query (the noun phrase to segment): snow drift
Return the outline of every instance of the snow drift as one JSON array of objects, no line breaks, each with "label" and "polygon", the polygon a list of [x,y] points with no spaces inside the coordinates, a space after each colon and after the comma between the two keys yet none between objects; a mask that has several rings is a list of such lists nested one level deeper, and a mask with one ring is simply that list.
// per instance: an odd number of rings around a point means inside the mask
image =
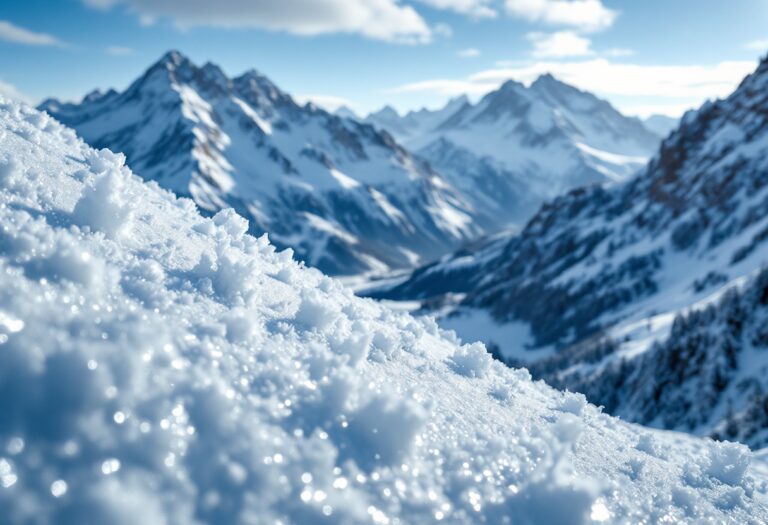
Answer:
[{"label": "snow drift", "polygon": [[6,102],[0,104],[0,430],[0,505],[3,522],[76,524],[251,523],[482,523],[699,522],[764,523],[768,517],[766,476],[759,462],[745,447],[643,429],[606,416],[579,395],[562,394],[492,360],[481,344],[462,345],[428,319],[417,319],[355,296],[335,281],[294,262],[290,251],[276,252],[266,239],[247,236],[247,222],[230,210],[203,219],[192,204],[130,174],[121,155],[91,149],[44,113]]}]

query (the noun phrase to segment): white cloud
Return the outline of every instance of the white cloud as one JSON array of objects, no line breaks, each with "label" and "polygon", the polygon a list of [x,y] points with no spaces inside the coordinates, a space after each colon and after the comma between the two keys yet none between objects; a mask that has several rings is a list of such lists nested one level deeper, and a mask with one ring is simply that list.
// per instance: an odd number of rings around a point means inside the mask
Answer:
[{"label": "white cloud", "polygon": [[82,0],[85,4],[91,7],[99,9],[106,9],[110,8],[116,4],[117,4],[119,0]]},{"label": "white cloud", "polygon": [[145,21],[167,16],[181,27],[209,26],[227,28],[244,28],[251,27],[289,32],[300,35],[315,35],[333,33],[355,33],[374,39],[402,43],[425,43],[431,40],[432,32],[427,24],[413,7],[401,4],[396,0],[221,0],[214,2],[207,0],[83,0],[88,5],[98,8],[108,8],[123,2]]},{"label": "white cloud", "polygon": [[152,26],[156,23],[156,19],[154,16],[148,15],[140,15],[139,18],[139,24],[143,27],[148,27]]},{"label": "white cloud", "polygon": [[606,56],[615,58],[620,57],[625,57],[632,56],[635,54],[634,50],[625,48],[613,48],[600,53]]},{"label": "white cloud", "polygon": [[310,102],[330,112],[334,112],[343,106],[345,106],[353,110],[356,108],[356,104],[350,100],[340,96],[313,94],[307,95],[297,95],[294,97],[299,104],[304,104]]},{"label": "white cloud", "polygon": [[731,93],[743,78],[755,69],[756,61],[729,61],[707,66],[675,65],[662,66],[616,63],[604,58],[596,58],[576,62],[544,61],[482,71],[463,79],[434,79],[398,86],[389,91],[396,93],[428,93],[439,96],[454,96],[462,94],[481,95],[497,88],[506,80],[513,79],[528,84],[544,73],[550,73],[563,81],[585,90],[620,101],[617,107],[647,109],[653,106],[656,110],[666,107],[668,113],[675,114],[684,108],[699,106],[705,99],[726,96]]},{"label": "white cloud", "polygon": [[480,55],[480,51],[478,49],[474,48],[466,48],[468,49],[464,49],[457,52],[456,55],[461,58],[472,58],[477,57]]},{"label": "white cloud", "polygon": [[0,20],[0,39],[8,42],[34,46],[50,46],[63,47],[65,44],[53,36],[45,33],[39,33],[17,26],[10,22],[5,20]]},{"label": "white cloud", "polygon": [[763,53],[768,52],[768,39],[760,39],[762,40],[757,40],[747,43],[745,47],[748,49],[763,52]]},{"label": "white cloud", "polygon": [[637,116],[641,118],[646,118],[655,115],[663,115],[677,118],[682,116],[687,110],[696,108],[696,104],[680,103],[669,103],[667,104],[640,104],[636,105],[632,104],[626,105],[622,108],[623,113],[627,115]]},{"label": "white cloud", "polygon": [[497,16],[496,11],[489,6],[492,0],[418,0],[422,3],[437,9],[449,10],[476,18],[493,18]]},{"label": "white cloud", "polygon": [[471,95],[482,95],[496,88],[501,84],[498,82],[474,82],[470,80],[442,79],[433,79],[406,84],[389,89],[389,92],[397,94],[408,93],[417,93],[421,92],[439,96],[455,96],[464,94]]},{"label": "white cloud", "polygon": [[450,38],[453,34],[453,30],[451,26],[447,24],[443,23],[439,23],[432,27],[432,32],[435,36],[439,36],[445,38]]},{"label": "white cloud", "polygon": [[620,63],[611,62],[603,57],[592,60],[577,62],[540,62],[524,67],[490,70],[480,72],[469,78],[471,82],[499,84],[511,78],[528,83],[544,73],[549,72],[566,82],[591,92],[630,96],[687,97],[716,97],[728,95],[744,77],[755,69],[756,61],[728,61],[709,66],[685,65],[665,65],[661,66]]},{"label": "white cloud", "polygon": [[567,57],[584,56],[592,54],[590,40],[577,34],[572,31],[560,31],[553,33],[544,33],[538,32],[530,33],[526,36],[534,44],[533,56],[537,58],[560,58]]},{"label": "white cloud", "polygon": [[521,17],[533,22],[539,22],[551,25],[558,25],[574,27],[584,31],[594,31],[604,29],[611,26],[618,15],[616,11],[606,8],[600,0],[505,0],[506,11],[515,16]]},{"label": "white cloud", "polygon": [[131,48],[120,46],[111,46],[106,48],[106,53],[113,56],[125,56],[132,55],[135,51]]},{"label": "white cloud", "polygon": [[9,83],[0,80],[0,96],[4,97],[8,99],[30,103],[30,99],[19,91],[16,87]]}]

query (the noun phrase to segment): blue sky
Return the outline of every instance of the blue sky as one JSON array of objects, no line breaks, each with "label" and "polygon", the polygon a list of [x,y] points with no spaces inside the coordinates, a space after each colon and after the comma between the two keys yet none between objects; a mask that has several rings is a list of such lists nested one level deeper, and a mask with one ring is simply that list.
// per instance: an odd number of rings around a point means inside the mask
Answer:
[{"label": "blue sky", "polygon": [[545,71],[600,95],[627,113],[643,115],[656,112],[678,114],[708,98],[726,95],[768,50],[768,0],[477,0],[6,0],[0,10],[0,92],[35,103],[50,96],[76,101],[93,88],[124,88],[168,49],[178,49],[197,62],[214,61],[232,76],[254,67],[301,100],[312,99],[331,108],[343,102],[362,114],[388,103],[400,110],[439,106],[449,98],[465,92],[475,99],[510,77],[527,83]]}]

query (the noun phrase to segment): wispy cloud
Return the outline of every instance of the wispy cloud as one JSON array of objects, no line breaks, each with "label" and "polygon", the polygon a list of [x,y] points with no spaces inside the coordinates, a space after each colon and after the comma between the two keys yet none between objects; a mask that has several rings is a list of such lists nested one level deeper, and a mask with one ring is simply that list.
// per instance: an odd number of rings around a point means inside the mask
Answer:
[{"label": "wispy cloud", "polygon": [[106,53],[113,56],[127,56],[131,55],[135,52],[132,48],[120,46],[110,46],[105,49]]},{"label": "wispy cloud", "polygon": [[626,105],[621,108],[624,114],[646,118],[655,115],[663,115],[673,117],[680,117],[688,110],[696,108],[697,104],[685,103],[662,103],[658,104],[630,104]]},{"label": "wispy cloud", "polygon": [[505,6],[508,13],[534,22],[571,27],[584,31],[596,31],[605,29],[612,26],[619,13],[604,6],[601,0],[505,0]]},{"label": "wispy cloud", "polygon": [[307,36],[334,33],[355,33],[373,39],[406,44],[429,43],[434,35],[426,22],[412,6],[403,4],[396,0],[249,0],[220,0],[213,2],[205,0],[122,0],[82,0],[86,5],[100,9],[107,9],[119,4],[125,4],[140,17],[143,22],[153,21],[158,18],[166,17],[182,28],[201,26],[228,28],[257,28],[280,31]]},{"label": "wispy cloud", "polygon": [[431,79],[399,86],[391,89],[390,93],[429,93],[436,96],[481,95],[498,88],[503,82],[512,79],[525,83],[530,83],[544,73],[551,73],[563,81],[585,90],[604,96],[622,97],[622,107],[664,107],[678,109],[697,105],[709,98],[727,96],[743,78],[757,67],[755,61],[729,61],[707,66],[676,65],[649,65],[618,63],[602,58],[579,61],[543,61],[485,70],[461,79]]},{"label": "wispy cloud", "polygon": [[745,46],[747,49],[759,51],[764,52],[768,52],[768,38],[765,39],[755,40],[747,43]]},{"label": "wispy cloud", "polygon": [[8,99],[30,103],[30,98],[25,95],[19,91],[16,87],[9,83],[0,80],[0,96]]},{"label": "wispy cloud", "polygon": [[634,50],[626,48],[613,48],[602,52],[601,54],[605,56],[614,58],[634,56],[635,53]]},{"label": "wispy cloud", "polygon": [[332,95],[310,94],[304,95],[296,95],[295,98],[301,105],[310,102],[330,112],[334,112],[343,106],[344,106],[354,111],[358,107],[354,102],[346,98]]},{"label": "wispy cloud", "polygon": [[36,32],[16,25],[6,20],[0,20],[0,40],[18,44],[33,46],[46,46],[65,47],[64,43],[55,37],[46,33]]},{"label": "wispy cloud", "polygon": [[491,7],[492,0],[417,0],[423,3],[437,9],[449,10],[475,18],[493,18],[497,16],[496,10]]},{"label": "wispy cloud", "polygon": [[590,40],[572,31],[561,31],[553,33],[543,33],[539,32],[529,33],[526,37],[534,44],[533,56],[537,58],[555,58],[574,57],[591,55],[592,53]]},{"label": "wispy cloud", "polygon": [[477,57],[481,54],[479,50],[475,48],[468,48],[457,51],[456,55],[461,58],[472,58]]}]

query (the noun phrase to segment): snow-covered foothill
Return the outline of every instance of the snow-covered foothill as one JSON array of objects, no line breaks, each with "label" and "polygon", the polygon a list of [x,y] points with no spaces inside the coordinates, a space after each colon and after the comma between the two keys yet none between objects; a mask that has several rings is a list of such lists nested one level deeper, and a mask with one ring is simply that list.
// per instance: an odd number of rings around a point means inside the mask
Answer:
[{"label": "snow-covered foothill", "polygon": [[762,463],[746,448],[636,427],[608,416],[573,394],[562,394],[494,360],[478,345],[460,346],[454,334],[438,330],[435,324],[357,297],[336,281],[294,262],[290,251],[277,252],[266,239],[248,236],[246,222],[229,210],[204,219],[192,204],[132,175],[120,155],[93,150],[47,116],[15,103],[0,102],[0,520],[4,523],[66,524],[341,523],[421,524],[434,523],[550,524],[619,523],[765,523],[768,518],[768,487]]}]

